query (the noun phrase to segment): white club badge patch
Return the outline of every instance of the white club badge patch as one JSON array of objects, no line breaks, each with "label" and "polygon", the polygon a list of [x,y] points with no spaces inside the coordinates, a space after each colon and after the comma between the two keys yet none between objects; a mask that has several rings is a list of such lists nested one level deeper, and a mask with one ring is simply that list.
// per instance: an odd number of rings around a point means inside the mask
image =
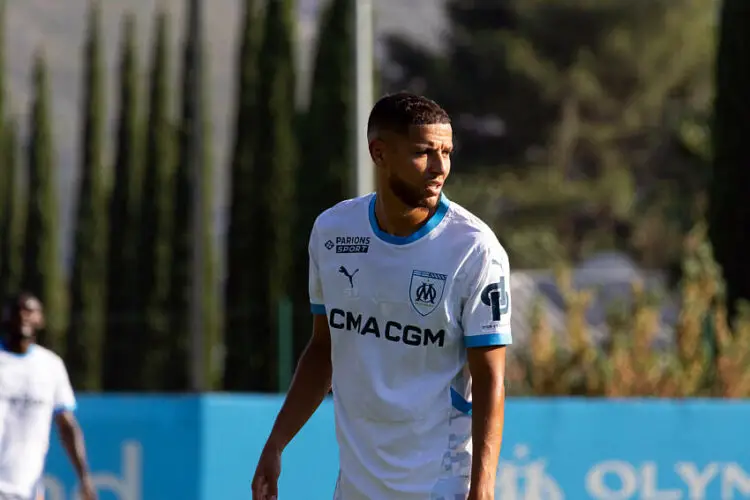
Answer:
[{"label": "white club badge patch", "polygon": [[422,316],[426,316],[433,312],[438,306],[442,299],[447,279],[447,275],[419,270],[413,270],[411,278],[409,293],[411,303],[414,309]]}]

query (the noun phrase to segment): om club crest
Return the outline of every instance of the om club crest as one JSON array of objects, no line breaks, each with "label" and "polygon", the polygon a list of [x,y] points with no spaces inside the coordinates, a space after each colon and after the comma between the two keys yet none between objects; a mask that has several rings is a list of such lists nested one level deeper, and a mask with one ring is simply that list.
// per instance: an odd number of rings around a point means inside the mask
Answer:
[{"label": "om club crest", "polygon": [[417,270],[413,270],[409,289],[410,301],[415,310],[422,316],[426,316],[435,310],[441,302],[446,282],[447,276],[443,274]]}]

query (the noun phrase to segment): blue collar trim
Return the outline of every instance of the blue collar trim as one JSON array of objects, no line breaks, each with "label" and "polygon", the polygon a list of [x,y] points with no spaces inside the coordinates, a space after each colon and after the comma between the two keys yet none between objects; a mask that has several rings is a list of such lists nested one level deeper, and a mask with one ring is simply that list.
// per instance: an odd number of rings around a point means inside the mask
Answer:
[{"label": "blue collar trim", "polygon": [[369,206],[369,220],[373,232],[378,238],[387,243],[395,245],[405,245],[416,241],[425,236],[438,226],[448,212],[450,202],[444,194],[441,194],[437,209],[427,222],[415,232],[408,236],[397,236],[386,233],[378,225],[375,213],[376,195],[372,196]]}]

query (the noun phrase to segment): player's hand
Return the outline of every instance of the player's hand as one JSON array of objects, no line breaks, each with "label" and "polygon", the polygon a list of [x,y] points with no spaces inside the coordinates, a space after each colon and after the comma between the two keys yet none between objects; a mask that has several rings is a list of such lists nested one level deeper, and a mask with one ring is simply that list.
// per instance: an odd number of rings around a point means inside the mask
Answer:
[{"label": "player's hand", "polygon": [[95,488],[92,480],[89,476],[82,479],[80,489],[80,496],[81,500],[97,500],[97,496]]},{"label": "player's hand", "polygon": [[262,451],[255,473],[252,483],[252,496],[253,500],[276,500],[278,496],[278,480],[280,476],[281,468],[281,450],[271,444],[267,444]]}]

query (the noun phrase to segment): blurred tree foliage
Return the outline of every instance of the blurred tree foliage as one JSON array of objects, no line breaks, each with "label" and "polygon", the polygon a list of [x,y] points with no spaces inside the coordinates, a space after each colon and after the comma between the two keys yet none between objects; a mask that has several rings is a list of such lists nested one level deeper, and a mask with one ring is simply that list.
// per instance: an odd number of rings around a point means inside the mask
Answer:
[{"label": "blurred tree foliage", "polygon": [[[170,356],[163,368],[162,382],[168,390],[179,390],[190,386],[191,362],[191,311],[195,269],[193,263],[195,233],[196,229],[193,225],[196,215],[200,214],[201,222],[198,237],[203,240],[202,263],[201,317],[203,332],[204,369],[200,386],[205,389],[211,389],[217,377],[212,354],[219,339],[219,324],[214,242],[213,237],[212,204],[213,183],[211,157],[213,151],[210,142],[211,131],[210,112],[210,92],[208,88],[209,62],[205,56],[205,38],[201,27],[202,17],[200,6],[190,1],[182,44],[181,90],[179,116],[176,121],[176,160],[173,182],[173,204],[171,210],[172,240],[168,299]],[[200,203],[195,203],[194,192],[201,191]]]},{"label": "blurred tree foliage", "polygon": [[74,232],[74,256],[69,285],[69,319],[66,340],[65,360],[73,387],[89,390],[101,389],[106,303],[107,220],[108,180],[104,167],[106,116],[105,78],[101,26],[101,4],[92,1],[89,6],[87,33],[83,48],[82,94],[80,144],[80,165],[77,196],[78,196]]},{"label": "blurred tree foliage", "polygon": [[108,212],[107,301],[104,343],[102,358],[102,386],[108,390],[123,390],[133,387],[130,374],[127,369],[127,360],[134,360],[137,349],[128,332],[140,331],[145,335],[145,319],[140,306],[142,302],[139,289],[140,279],[139,253],[141,246],[141,221],[143,181],[142,114],[141,95],[138,88],[141,80],[137,49],[137,31],[135,15],[127,14],[122,18],[117,89],[119,100],[117,112],[117,130],[114,142],[113,183],[109,198]]},{"label": "blurred tree foliage", "polygon": [[[293,280],[291,291],[295,305],[294,324],[301,326],[295,329],[295,354],[299,356],[309,341],[309,332],[306,327],[310,317],[310,305],[307,282],[309,266],[308,242],[311,229],[318,215],[328,208],[351,196],[352,171],[350,167],[353,155],[350,147],[357,131],[353,123],[355,77],[351,62],[354,49],[353,27],[351,21],[355,3],[351,0],[332,0],[320,14],[320,30],[317,42],[311,86],[311,94],[308,109],[299,119],[298,136],[302,153],[296,179],[299,188],[296,197],[297,209],[296,224],[303,229],[297,232],[294,248],[295,252]],[[306,186],[316,186],[305,190]],[[331,137],[339,138],[334,142]]]},{"label": "blurred tree foliage", "polygon": [[45,306],[46,321],[44,330],[38,337],[38,342],[57,352],[64,352],[67,295],[60,255],[60,230],[56,186],[56,158],[51,119],[51,94],[47,63],[42,50],[35,53],[32,74],[33,99],[30,106],[30,129],[27,143],[26,166],[28,178],[28,189],[20,285],[23,289],[33,291]]},{"label": "blurred tree foliage", "polygon": [[[520,335],[509,360],[508,375],[513,394],[619,396],[750,396],[750,312],[740,306],[732,323],[728,318],[725,286],[702,222],[710,165],[744,166],[742,103],[731,99],[743,95],[747,65],[737,64],[744,33],[738,11],[723,11],[732,24],[720,49],[726,69],[716,89],[725,119],[709,140],[716,0],[446,0],[450,28],[439,51],[395,38],[388,39],[390,58],[382,70],[384,90],[410,89],[438,100],[453,116],[459,146],[448,194],[490,223],[508,248],[514,268],[556,267],[566,317],[553,331],[540,309],[532,316],[530,335]],[[351,133],[351,0],[329,0],[322,14],[309,108],[303,114],[295,107],[294,0],[246,0],[238,44],[235,132],[232,144],[229,222],[226,240],[225,332],[221,338],[214,261],[206,254],[206,354],[212,385],[221,381],[224,389],[268,391],[277,388],[277,304],[289,296],[296,302],[297,348],[306,342],[308,321],[306,237],[316,214],[346,196],[349,153],[341,139]],[[132,18],[123,24],[116,152],[108,223],[80,225],[98,233],[109,224],[109,234],[80,240],[73,250],[82,265],[93,242],[109,245],[103,382],[98,383],[94,352],[72,362],[81,382],[108,390],[184,390],[187,384],[190,254],[190,213],[203,207],[192,207],[189,146],[209,133],[187,133],[195,116],[190,105],[177,117],[171,90],[189,82],[194,67],[187,56],[179,82],[173,82],[167,11],[156,13],[146,90],[141,97],[136,32]],[[104,307],[93,292],[97,273],[77,272],[70,288],[64,286],[55,184],[57,162],[52,141],[46,66],[40,52],[34,63],[26,155],[10,109],[0,110],[0,171],[8,182],[0,187],[0,291],[22,285],[41,295],[51,321],[42,341],[59,350],[65,343],[67,291],[72,291],[73,321],[66,340],[76,350],[75,326],[90,320],[74,311]],[[596,292],[575,289],[565,263],[611,248],[635,253],[643,267],[672,267],[683,307],[670,335],[659,335],[661,306],[641,283],[633,283],[633,301],[608,316],[609,341],[596,344],[585,314]],[[743,170],[728,168],[734,176],[714,177],[713,200],[723,201],[723,212],[708,213],[713,232],[729,235],[723,246],[742,256],[735,232],[744,228],[725,214],[739,212]],[[91,150],[90,167],[108,157],[92,127],[81,151]],[[97,123],[104,106],[92,91],[86,106]],[[191,56],[199,52],[194,30],[185,29]],[[101,217],[107,215],[102,201],[91,196],[81,206],[95,202]],[[198,180],[208,201],[212,183]],[[204,106],[208,117],[210,100],[182,103]],[[89,206],[79,219],[96,215]],[[204,237],[211,241],[212,226],[204,228]],[[202,151],[211,157],[209,139]]]},{"label": "blurred tree foliage", "polygon": [[728,320],[723,280],[706,235],[706,224],[698,223],[684,240],[683,274],[679,287],[683,307],[674,328],[671,345],[659,350],[654,349],[654,340],[659,328],[660,305],[645,289],[642,283],[632,283],[634,300],[627,310],[611,315],[608,322],[610,340],[603,345],[595,345],[588,331],[585,314],[595,291],[575,289],[571,284],[570,273],[564,268],[558,274],[558,283],[565,299],[566,333],[556,337],[542,315],[536,313],[532,319],[533,326],[528,342],[509,351],[508,376],[509,392],[515,395],[574,395],[620,397],[706,397],[745,398],[750,396],[750,309],[740,309],[733,323]]},{"label": "blurred tree foliage", "polygon": [[747,203],[748,190],[750,190],[750,175],[747,139],[750,128],[750,99],[747,94],[750,81],[750,6],[747,1],[725,0],[721,12],[721,22],[716,69],[716,94],[712,132],[713,164],[708,215],[711,241],[727,282],[727,292],[730,310],[732,311],[740,300],[750,301],[750,263],[747,256],[750,245],[750,207]]},{"label": "blurred tree foliage", "polygon": [[132,354],[126,354],[140,366],[140,370],[126,380],[119,380],[115,388],[122,390],[159,390],[168,361],[171,333],[169,325],[169,302],[173,239],[173,216],[176,146],[176,133],[171,118],[170,96],[171,82],[169,76],[171,69],[168,41],[170,37],[170,23],[166,12],[160,11],[154,20],[146,111],[146,122],[143,132],[143,158],[142,201],[139,210],[140,224],[138,264],[141,270],[138,282],[139,293],[137,299],[143,324],[140,342],[134,343]]},{"label": "blurred tree foliage", "polygon": [[2,141],[2,153],[0,157],[0,177],[3,181],[0,193],[0,296],[6,296],[18,288],[20,282],[25,223],[24,213],[26,200],[26,192],[25,187],[21,181],[20,159],[21,155],[18,133],[18,126],[15,119],[9,119],[4,125]]},{"label": "blurred tree foliage", "polygon": [[257,61],[257,69],[260,79],[255,90],[253,122],[257,127],[250,139],[254,140],[246,174],[250,183],[249,200],[240,207],[252,214],[252,224],[248,227],[246,236],[251,242],[242,265],[247,266],[247,262],[261,262],[263,266],[250,266],[252,274],[248,283],[243,285],[249,301],[247,323],[249,330],[237,332],[227,336],[227,355],[224,373],[226,387],[268,392],[277,386],[278,341],[275,335],[268,332],[278,332],[278,305],[287,294],[292,275],[293,253],[293,233],[291,224],[295,215],[295,180],[298,157],[296,127],[294,41],[296,36],[294,19],[295,3],[291,0],[274,0],[267,3],[261,29],[262,34]]},{"label": "blurred tree foliage", "polygon": [[226,347],[224,386],[225,390],[240,390],[250,387],[253,376],[245,361],[253,355],[255,344],[250,334],[254,325],[254,317],[248,311],[253,299],[255,275],[253,266],[247,265],[248,256],[253,250],[254,239],[249,236],[254,220],[253,206],[255,194],[253,160],[257,146],[257,129],[255,122],[259,75],[257,65],[261,36],[262,20],[257,11],[255,0],[244,0],[240,32],[238,38],[239,47],[236,65],[235,123],[231,154],[228,220],[225,261],[228,270],[224,284],[224,340]]},{"label": "blurred tree foliage", "polygon": [[708,170],[702,136],[712,94],[711,75],[716,3],[712,0],[508,0],[500,2],[447,1],[450,26],[443,51],[435,52],[395,37],[388,42],[393,65],[385,73],[388,90],[406,88],[425,93],[444,104],[454,118],[458,147],[450,195],[487,220],[499,233],[517,267],[547,267],[556,260],[577,260],[596,250],[617,249],[634,252],[644,266],[679,267],[681,235],[693,225]]}]

